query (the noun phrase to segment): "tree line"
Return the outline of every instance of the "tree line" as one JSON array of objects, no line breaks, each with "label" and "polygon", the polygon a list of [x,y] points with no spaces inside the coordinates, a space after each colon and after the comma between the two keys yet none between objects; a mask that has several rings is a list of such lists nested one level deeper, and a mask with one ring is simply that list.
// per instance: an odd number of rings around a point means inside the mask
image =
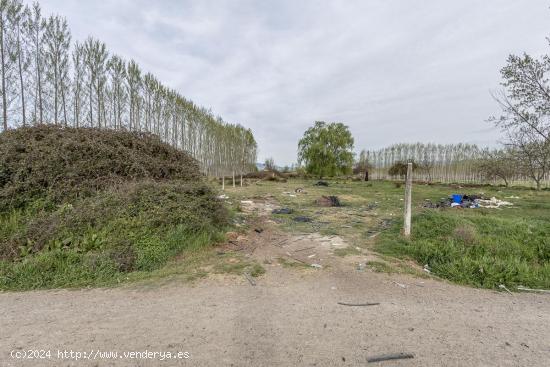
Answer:
[{"label": "tree line", "polygon": [[415,169],[415,179],[428,182],[456,183],[503,184],[507,186],[511,184],[527,184],[531,182],[540,189],[543,184],[550,185],[550,174],[548,170],[543,171],[531,170],[527,166],[529,161],[521,163],[525,158],[517,151],[511,147],[507,146],[492,149],[479,147],[474,144],[461,143],[455,144],[413,143],[401,143],[377,150],[362,150],[356,162],[356,172],[368,171],[371,179],[402,179],[402,172],[398,169],[401,163],[413,162]]},{"label": "tree line", "polygon": [[121,57],[108,51],[105,43],[91,37],[82,42],[72,42],[71,33],[66,19],[58,15],[43,16],[38,2],[26,6],[21,0],[0,0],[0,87],[2,118],[1,130],[39,124],[53,124],[62,126],[122,129],[155,134],[174,147],[187,151],[199,161],[205,174],[215,176],[242,174],[251,170],[255,167],[257,144],[251,131],[238,124],[230,124],[213,115],[211,111],[196,105],[173,89],[162,84],[153,74],[143,71],[135,60],[126,61]]},{"label": "tree line", "polygon": [[430,181],[451,182],[494,183],[501,181],[505,184],[532,182],[537,189],[550,185],[550,55],[547,54],[537,58],[525,53],[521,55],[510,55],[505,66],[500,71],[502,79],[501,90],[492,95],[501,109],[501,115],[489,118],[489,122],[500,128],[506,136],[500,148],[494,149],[481,148],[468,144],[453,144],[449,145],[431,144],[399,144],[376,151],[362,151],[357,166],[366,170],[370,167],[377,178],[391,178],[398,170],[389,170],[394,164],[413,160],[417,168],[416,177]]}]

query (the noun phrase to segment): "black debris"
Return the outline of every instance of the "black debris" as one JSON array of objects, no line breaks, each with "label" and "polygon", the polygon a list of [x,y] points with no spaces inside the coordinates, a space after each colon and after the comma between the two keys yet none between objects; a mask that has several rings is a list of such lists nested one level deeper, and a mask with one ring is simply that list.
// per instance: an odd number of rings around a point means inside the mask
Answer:
[{"label": "black debris", "polygon": [[294,218],[294,221],[299,222],[311,222],[312,220],[311,218],[303,216],[298,216]]},{"label": "black debris", "polygon": [[379,305],[381,303],[350,303],[338,302],[339,305],[348,306],[356,307],[371,306]]},{"label": "black debris", "polygon": [[374,363],[384,361],[402,359],[410,359],[414,358],[414,355],[410,353],[395,353],[391,354],[387,354],[371,357],[367,359],[368,363]]},{"label": "black debris", "polygon": [[289,208],[282,208],[278,209],[274,209],[272,212],[272,214],[291,214],[293,213],[293,209]]},{"label": "black debris", "polygon": [[319,181],[314,185],[317,186],[325,186],[325,187],[329,186],[329,183],[325,181],[319,180],[321,181]]},{"label": "black debris", "polygon": [[322,196],[322,197],[316,200],[316,204],[320,206],[327,207],[339,207],[342,205],[341,204],[338,197],[336,196]]}]

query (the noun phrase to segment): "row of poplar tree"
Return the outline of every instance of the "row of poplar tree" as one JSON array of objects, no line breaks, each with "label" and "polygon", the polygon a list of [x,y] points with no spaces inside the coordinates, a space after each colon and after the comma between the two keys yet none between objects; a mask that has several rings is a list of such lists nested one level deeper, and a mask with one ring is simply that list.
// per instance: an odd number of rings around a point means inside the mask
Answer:
[{"label": "row of poplar tree", "polygon": [[474,144],[461,143],[455,144],[416,143],[412,144],[406,143],[392,145],[383,149],[368,151],[362,151],[358,160],[358,165],[369,169],[372,179],[389,179],[400,178],[391,175],[391,168],[396,164],[410,162],[414,162],[415,170],[415,179],[427,181],[450,183],[487,183],[524,184],[535,181],[537,185],[550,183],[550,177],[547,172],[539,178],[521,169],[511,157],[513,152],[509,149],[493,149],[481,148]]},{"label": "row of poplar tree", "polygon": [[2,129],[46,123],[65,126],[119,129],[153,133],[169,144],[188,152],[199,161],[204,172],[212,176],[243,174],[255,168],[257,144],[251,131],[237,124],[228,124],[205,108],[196,105],[171,88],[164,86],[153,74],[143,72],[135,61],[127,61],[108,51],[105,43],[90,37],[82,43],[71,41],[71,33],[66,19],[55,14],[46,18],[42,16],[40,5],[36,2],[30,6],[23,4],[21,0],[0,0],[0,49]]}]

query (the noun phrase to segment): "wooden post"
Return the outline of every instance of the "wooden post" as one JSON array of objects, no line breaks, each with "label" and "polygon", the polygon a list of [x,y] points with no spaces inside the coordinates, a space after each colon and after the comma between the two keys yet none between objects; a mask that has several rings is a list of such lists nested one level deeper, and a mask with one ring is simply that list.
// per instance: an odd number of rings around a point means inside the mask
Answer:
[{"label": "wooden post", "polygon": [[411,233],[411,222],[412,200],[411,202],[412,196],[412,176],[413,174],[412,163],[408,163],[407,168],[406,184],[405,193],[405,200],[404,223],[404,236],[409,237]]},{"label": "wooden post", "polygon": [[222,191],[226,190],[225,189],[225,173],[222,177]]}]

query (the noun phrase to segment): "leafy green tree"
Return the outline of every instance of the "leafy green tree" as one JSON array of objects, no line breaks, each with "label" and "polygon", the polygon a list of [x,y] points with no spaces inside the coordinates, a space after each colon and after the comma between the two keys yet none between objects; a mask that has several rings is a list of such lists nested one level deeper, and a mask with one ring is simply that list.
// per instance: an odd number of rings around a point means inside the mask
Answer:
[{"label": "leafy green tree", "polygon": [[354,140],[348,127],[341,123],[328,123],[321,121],[316,121],[314,126],[308,129],[304,134],[298,145],[298,162],[305,165],[306,171],[321,178],[325,176],[335,176],[341,174],[347,174],[351,172],[353,163],[353,152]]},{"label": "leafy green tree", "polygon": [[[398,161],[393,164],[389,169],[388,173],[392,176],[406,177],[408,169],[408,162]],[[413,171],[418,169],[418,165],[413,161],[412,162],[412,167]]]}]

